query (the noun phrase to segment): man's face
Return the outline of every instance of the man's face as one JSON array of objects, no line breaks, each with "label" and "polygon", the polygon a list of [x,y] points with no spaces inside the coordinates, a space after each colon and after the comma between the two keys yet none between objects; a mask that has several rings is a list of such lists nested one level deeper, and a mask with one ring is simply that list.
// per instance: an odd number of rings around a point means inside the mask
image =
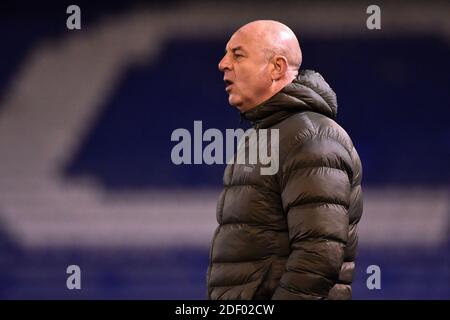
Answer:
[{"label": "man's face", "polygon": [[226,84],[226,90],[229,95],[229,104],[238,108],[242,113],[260,104],[270,97],[268,95],[272,81],[270,74],[270,65],[263,49],[262,44],[254,39],[249,35],[238,30],[230,39],[226,46],[226,51],[225,55],[219,63],[219,67],[220,71],[224,72],[224,80]]}]

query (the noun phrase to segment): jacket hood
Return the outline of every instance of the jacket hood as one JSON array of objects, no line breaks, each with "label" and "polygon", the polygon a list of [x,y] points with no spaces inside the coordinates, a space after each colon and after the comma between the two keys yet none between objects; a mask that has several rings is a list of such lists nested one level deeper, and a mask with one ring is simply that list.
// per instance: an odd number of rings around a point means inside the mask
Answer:
[{"label": "jacket hood", "polygon": [[240,114],[242,118],[251,121],[254,127],[259,128],[267,128],[283,120],[293,114],[303,111],[311,111],[319,113],[335,120],[337,112],[337,100],[336,95],[329,85],[319,73],[312,70],[301,70],[295,79],[276,94],[260,105],[248,111]]}]

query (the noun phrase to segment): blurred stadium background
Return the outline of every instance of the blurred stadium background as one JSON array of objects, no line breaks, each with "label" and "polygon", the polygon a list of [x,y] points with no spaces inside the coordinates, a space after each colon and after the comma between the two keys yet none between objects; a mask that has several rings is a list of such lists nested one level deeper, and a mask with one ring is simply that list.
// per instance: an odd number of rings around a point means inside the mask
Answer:
[{"label": "blurred stadium background", "polygon": [[[193,120],[202,120],[204,128],[236,128],[241,125],[237,111],[228,106],[221,75],[216,68],[229,36],[238,27],[248,21],[265,18],[280,20],[290,26],[298,35],[303,51],[303,67],[321,72],[338,94],[338,121],[351,135],[362,159],[365,208],[360,227],[360,245],[353,290],[355,299],[450,299],[450,107],[450,5],[447,1],[378,3],[360,2],[277,2],[265,5],[255,1],[243,1],[226,3],[167,1],[150,4],[135,1],[73,2],[40,1],[33,4],[0,3],[0,33],[2,41],[0,58],[0,299],[204,299],[209,245],[215,226],[215,208],[224,166],[209,165],[175,166],[170,159],[172,131],[177,128],[193,129]],[[66,7],[75,3],[81,7],[82,30],[69,32],[66,27]],[[66,289],[66,267],[72,264],[80,265],[82,275],[82,291]],[[371,31],[366,28],[366,9],[371,3],[381,6],[382,30]],[[381,267],[381,290],[368,290],[366,269],[370,264]]]}]

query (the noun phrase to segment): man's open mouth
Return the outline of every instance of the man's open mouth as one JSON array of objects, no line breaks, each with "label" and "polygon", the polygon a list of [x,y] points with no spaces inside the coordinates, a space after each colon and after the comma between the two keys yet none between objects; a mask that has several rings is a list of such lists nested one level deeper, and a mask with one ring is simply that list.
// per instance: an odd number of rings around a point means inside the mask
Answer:
[{"label": "man's open mouth", "polygon": [[226,85],[225,91],[226,90],[227,92],[230,88],[230,86],[234,83],[230,80],[226,79],[224,81]]}]

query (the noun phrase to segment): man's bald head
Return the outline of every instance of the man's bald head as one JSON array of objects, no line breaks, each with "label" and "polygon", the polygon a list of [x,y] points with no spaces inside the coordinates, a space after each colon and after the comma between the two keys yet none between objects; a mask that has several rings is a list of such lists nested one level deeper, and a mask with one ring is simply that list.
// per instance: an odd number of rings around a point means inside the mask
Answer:
[{"label": "man's bald head", "polygon": [[279,22],[271,20],[258,20],[247,24],[238,29],[231,37],[226,46],[226,52],[219,64],[219,68],[224,74],[224,79],[227,85],[226,90],[229,94],[229,103],[242,111],[247,111],[267,100],[292,81],[297,76],[302,60],[302,56],[298,40],[290,28]]},{"label": "man's bald head", "polygon": [[287,26],[277,21],[271,20],[258,20],[246,24],[236,31],[236,33],[241,33],[246,34],[249,40],[260,44],[262,50],[264,50],[269,58],[276,54],[285,56],[289,64],[289,67],[297,71],[300,67],[302,60],[302,55],[298,39],[292,30]]}]

